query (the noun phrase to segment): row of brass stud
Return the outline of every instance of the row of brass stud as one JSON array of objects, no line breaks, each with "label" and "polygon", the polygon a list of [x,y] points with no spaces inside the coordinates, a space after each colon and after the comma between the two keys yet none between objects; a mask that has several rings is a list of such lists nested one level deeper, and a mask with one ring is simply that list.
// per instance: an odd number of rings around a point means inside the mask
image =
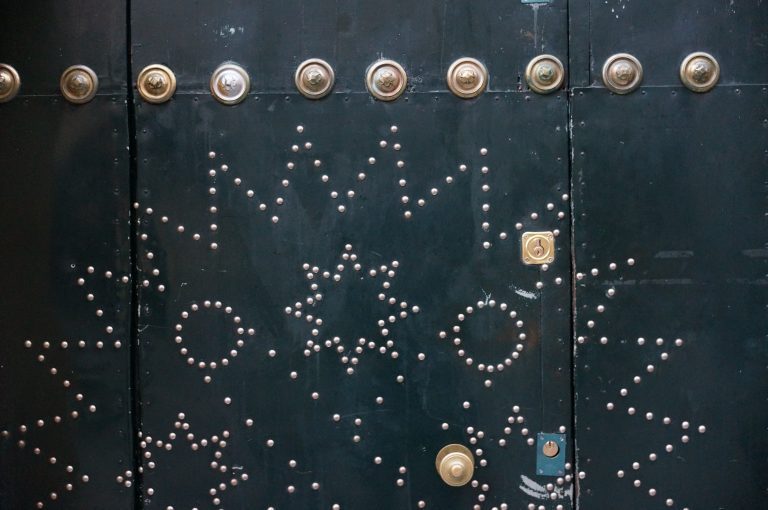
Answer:
[{"label": "row of brass stud", "polygon": [[[449,90],[460,98],[474,98],[483,93],[488,85],[488,70],[482,62],[474,58],[462,57],[451,64],[447,72],[446,79]],[[371,64],[366,73],[366,85],[370,93],[379,100],[393,101],[405,92],[408,79],[405,69],[394,60],[383,59]],[[210,82],[211,93],[221,104],[234,105],[244,100],[250,89],[250,78],[244,67],[232,62],[221,64],[213,73]],[[607,58],[602,70],[603,82],[608,89],[618,94],[627,94],[635,90],[642,83],[643,69],[638,59],[628,53],[620,53]],[[316,58],[301,62],[295,73],[295,85],[300,93],[309,99],[321,99],[332,91],[335,81],[334,71],[328,62]],[[696,92],[710,91],[719,80],[720,72],[719,64],[711,54],[696,51],[685,58],[680,66],[680,79],[687,88]],[[168,101],[176,92],[176,77],[171,69],[161,64],[152,64],[142,69],[137,79],[137,90],[145,101],[158,104]],[[547,94],[558,90],[564,82],[565,70],[561,61],[554,56],[545,54],[533,58],[527,66],[525,76],[530,89],[538,93]],[[63,96],[72,103],[83,104],[93,99],[98,89],[98,78],[92,69],[82,65],[75,65],[66,69],[59,80]],[[0,102],[9,101],[17,95],[21,82],[18,72],[10,65],[0,63]]]},{"label": "row of brass stud", "polygon": [[[366,84],[371,94],[379,100],[392,101],[401,96],[405,91],[408,79],[404,67],[392,60],[382,59],[369,66],[366,75]],[[213,72],[210,81],[211,94],[221,103],[231,105],[244,101],[250,89],[250,77],[243,67],[233,62],[225,62]],[[449,67],[447,79],[450,90],[459,97],[470,98],[478,96],[486,89],[488,81],[488,69],[478,60],[469,57],[459,59]],[[329,94],[335,84],[335,76],[332,66],[322,59],[309,59],[300,64],[295,74],[295,84],[300,93],[309,99],[319,99]],[[152,64],[142,69],[137,79],[137,90],[144,100],[151,103],[162,103],[168,101],[176,91],[176,77],[171,69],[161,64]],[[60,81],[60,88],[65,98],[72,103],[81,104],[90,101],[96,94],[98,87],[98,78],[91,68],[78,64],[65,70]],[[529,63],[526,75],[530,88],[540,93],[549,93],[561,87],[564,79],[564,66],[555,56],[541,54]],[[9,101],[18,94],[21,82],[18,72],[10,65],[0,63],[0,102]]]},{"label": "row of brass stud", "polygon": [[[381,59],[370,65],[366,72],[366,85],[369,92],[376,98],[383,101],[393,101],[405,92],[408,80],[407,74],[403,66],[393,60]],[[452,63],[448,70],[446,78],[449,89],[457,96],[463,98],[473,98],[483,93],[488,83],[488,71],[483,63],[474,58],[464,57]],[[230,105],[239,103],[245,99],[250,88],[250,77],[243,67],[233,62],[225,62],[212,73],[210,84],[211,93],[221,103]],[[319,99],[328,95],[335,85],[335,73],[330,64],[322,59],[313,58],[302,62],[296,70],[294,78],[295,86],[301,94],[310,99]],[[169,100],[175,92],[176,80],[174,73],[165,65],[153,64],[141,70],[137,80],[137,88],[141,96],[150,103],[161,103]],[[526,78],[531,89],[542,94],[550,93],[560,88],[564,80],[565,72],[563,64],[556,57],[549,55],[539,55],[530,62],[526,71]]]},{"label": "row of brass stud", "polygon": [[[76,104],[87,103],[95,97],[98,89],[98,78],[94,71],[85,65],[73,65],[64,71],[60,79],[60,88],[63,95],[70,102]],[[0,63],[0,103],[10,101],[18,94],[21,84],[20,76],[12,66]]]},{"label": "row of brass stud", "polygon": [[[628,53],[619,53],[608,58],[604,64],[602,71],[602,78],[606,88],[617,94],[628,94],[640,86],[643,76],[643,68],[638,59]],[[680,66],[680,80],[687,88],[695,92],[706,92],[712,89],[719,81],[720,69],[718,62],[712,55],[704,52],[694,52],[685,57]]]}]

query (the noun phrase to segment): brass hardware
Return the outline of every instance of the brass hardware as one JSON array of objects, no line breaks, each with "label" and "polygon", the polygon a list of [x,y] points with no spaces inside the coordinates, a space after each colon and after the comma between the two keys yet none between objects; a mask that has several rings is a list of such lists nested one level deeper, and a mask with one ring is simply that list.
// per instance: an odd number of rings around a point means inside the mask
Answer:
[{"label": "brass hardware", "polygon": [[642,66],[638,59],[631,55],[626,53],[618,53],[608,58],[603,66],[602,75],[604,84],[608,89],[617,94],[627,94],[635,90],[641,83],[643,76],[643,71]]},{"label": "brass hardware", "polygon": [[521,240],[522,248],[522,259],[525,264],[534,265],[539,265],[553,262],[555,255],[555,244],[553,232],[524,232]]},{"label": "brass hardware", "polygon": [[407,83],[407,74],[401,65],[394,61],[384,59],[373,63],[368,69],[366,75],[366,85],[370,93],[378,99],[385,101],[391,101],[397,99],[405,90]]},{"label": "brass hardware", "polygon": [[6,102],[12,100],[17,94],[19,90],[21,82],[17,71],[10,65],[0,63],[0,103]]},{"label": "brass hardware", "polygon": [[487,86],[488,78],[488,71],[484,64],[475,59],[467,57],[463,57],[452,63],[447,72],[447,83],[450,90],[459,97],[464,98],[473,98],[478,96],[484,91]]},{"label": "brass hardware", "polygon": [[300,93],[306,97],[312,99],[318,99],[323,97],[330,93],[334,85],[335,79],[335,75],[333,70],[329,63],[320,59],[309,59],[300,64],[295,74],[295,84]]},{"label": "brass hardware", "polygon": [[436,468],[443,481],[448,485],[456,487],[466,485],[472,478],[474,474],[474,459],[471,451],[464,446],[459,444],[451,444],[442,448],[439,452],[436,458]]},{"label": "brass hardware", "polygon": [[227,62],[216,68],[211,77],[210,84],[210,90],[215,99],[221,103],[227,105],[232,105],[240,103],[246,98],[250,88],[250,79],[248,74],[243,67],[235,63]]},{"label": "brass hardware", "polygon": [[86,66],[82,65],[75,65],[66,69],[62,74],[60,81],[60,85],[61,91],[67,101],[76,104],[83,104],[92,100],[96,95],[98,88],[98,78],[93,70]]},{"label": "brass hardware", "polygon": [[706,92],[710,90],[715,86],[719,79],[720,73],[720,68],[718,63],[712,55],[702,52],[695,52],[687,56],[681,64],[680,71],[680,78],[682,82],[686,87],[695,92]]},{"label": "brass hardware", "polygon": [[558,444],[554,441],[550,440],[550,441],[545,442],[542,448],[542,452],[546,457],[551,458],[556,457],[559,453],[560,449]]},{"label": "brass hardware", "polygon": [[171,98],[175,92],[177,84],[175,74],[166,66],[159,64],[152,64],[145,67],[139,74],[137,80],[137,88],[139,93],[144,100],[150,103],[157,104],[165,102]]},{"label": "brass hardware", "polygon": [[530,89],[541,94],[548,94],[553,92],[560,88],[564,82],[565,72],[562,62],[556,57],[551,55],[543,54],[532,59],[527,66],[525,76]]}]

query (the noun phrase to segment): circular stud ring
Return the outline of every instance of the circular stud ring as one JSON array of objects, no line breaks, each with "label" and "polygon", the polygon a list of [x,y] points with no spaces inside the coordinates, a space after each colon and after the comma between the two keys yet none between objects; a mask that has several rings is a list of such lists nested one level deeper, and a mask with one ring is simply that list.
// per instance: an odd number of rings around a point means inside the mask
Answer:
[{"label": "circular stud ring", "polygon": [[246,98],[250,88],[250,79],[248,74],[243,67],[235,63],[227,62],[216,68],[211,77],[210,84],[210,90],[215,99],[221,103],[227,105],[234,105],[240,103]]},{"label": "circular stud ring", "polygon": [[605,86],[611,91],[617,94],[627,94],[633,91],[639,86],[642,81],[643,75],[643,69],[641,64],[638,59],[631,55],[626,53],[618,53],[608,58],[603,66],[602,75]]},{"label": "circular stud ring", "polygon": [[18,93],[21,83],[18,72],[10,65],[0,63],[0,103],[6,102],[12,100]]},{"label": "circular stud ring", "polygon": [[328,62],[321,59],[308,59],[301,63],[298,67],[295,74],[295,84],[300,93],[304,96],[311,99],[319,99],[329,94],[334,86],[335,80],[335,75],[333,69]]},{"label": "circular stud ring", "polygon": [[373,63],[368,69],[366,75],[366,85],[370,93],[379,100],[386,101],[392,101],[398,98],[405,90],[407,83],[407,74],[401,65],[392,60],[383,59]]},{"label": "circular stud ring", "polygon": [[526,80],[531,90],[541,94],[548,94],[553,92],[560,88],[564,82],[565,74],[564,68],[562,62],[554,56],[545,54],[533,58],[527,66],[525,74]]},{"label": "circular stud ring", "polygon": [[137,80],[137,89],[142,98],[149,103],[158,104],[166,102],[172,97],[176,90],[177,83],[175,75],[168,67],[160,64],[152,64],[145,67],[139,74]]},{"label": "circular stud ring", "polygon": [[720,75],[720,68],[718,62],[712,55],[702,52],[696,52],[688,55],[681,64],[680,71],[680,78],[683,84],[689,89],[695,92],[706,92],[712,89],[718,82]]},{"label": "circular stud ring", "polygon": [[436,458],[436,468],[442,480],[449,486],[458,487],[465,485],[471,480],[474,474],[474,459],[470,450],[464,446],[459,444],[451,444],[442,448],[439,452]]},{"label": "circular stud ring", "polygon": [[447,84],[452,93],[461,98],[473,98],[479,96],[486,89],[488,80],[488,71],[484,64],[475,59],[467,57],[462,57],[451,64],[447,72]]},{"label": "circular stud ring", "polygon": [[60,81],[60,88],[63,95],[67,101],[76,104],[83,104],[92,100],[96,95],[98,88],[98,78],[92,69],[83,65],[75,65],[66,69],[62,74]]}]

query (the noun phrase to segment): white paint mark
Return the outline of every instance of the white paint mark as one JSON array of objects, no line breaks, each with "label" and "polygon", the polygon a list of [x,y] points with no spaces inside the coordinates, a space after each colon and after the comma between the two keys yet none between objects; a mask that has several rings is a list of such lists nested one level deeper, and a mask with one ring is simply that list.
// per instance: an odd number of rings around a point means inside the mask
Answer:
[{"label": "white paint mark", "polygon": [[516,294],[524,298],[533,300],[537,298],[537,294],[536,292],[528,291],[515,287],[517,286],[511,285],[510,288],[513,289]]},{"label": "white paint mark", "polygon": [[557,499],[572,498],[572,486],[567,489],[564,487],[555,487],[552,492],[545,490],[547,488],[524,475],[521,475],[522,482],[519,486],[520,490],[529,496],[541,500],[550,500],[552,493],[556,494]]}]

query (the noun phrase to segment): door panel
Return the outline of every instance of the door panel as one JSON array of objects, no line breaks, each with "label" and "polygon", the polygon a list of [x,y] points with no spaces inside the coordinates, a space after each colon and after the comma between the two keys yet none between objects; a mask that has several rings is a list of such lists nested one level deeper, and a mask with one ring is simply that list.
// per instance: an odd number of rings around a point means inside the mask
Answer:
[{"label": "door panel", "polygon": [[[0,21],[0,61],[19,70],[22,93],[0,107],[0,158],[4,179],[0,228],[4,235],[0,343],[0,508],[383,509],[735,509],[758,507],[766,494],[768,350],[765,174],[768,169],[768,3],[755,0],[682,2],[610,0],[556,0],[376,2],[369,0],[254,2],[235,0],[180,2],[78,0],[47,5],[9,5]],[[382,57],[396,60],[409,75],[405,93],[393,102],[375,100],[365,85],[367,67]],[[476,57],[490,71],[485,92],[475,99],[459,99],[448,90],[445,73],[458,57]],[[609,93],[602,82],[603,62],[618,52],[632,53],[643,65],[642,87],[625,95]],[[227,107],[212,98],[209,81],[215,67],[232,60],[250,74],[249,92],[242,103]],[[719,83],[712,91],[698,95],[680,86],[680,63],[694,51],[710,52],[719,63]],[[565,90],[539,96],[526,84],[526,66],[540,53],[567,61]],[[319,101],[298,94],[294,72],[308,58],[325,58],[336,72],[333,92]],[[99,78],[99,94],[84,105],[69,104],[58,89],[62,70],[75,63],[90,66]],[[148,64],[164,64],[176,75],[175,96],[154,105],[140,98],[141,86],[158,91],[159,81],[136,82]],[[452,487],[442,480],[436,461],[445,446],[472,458],[467,485]],[[554,260],[530,265],[551,239]]]},{"label": "door panel", "polygon": [[[0,230],[3,234],[0,318],[0,509],[58,508],[133,509],[132,481],[116,483],[116,476],[133,469],[130,409],[130,293],[128,116],[125,100],[125,5],[121,2],[79,2],[49,4],[43,13],[33,5],[17,3],[4,6],[0,34],[0,62],[14,66],[21,79],[20,95],[0,106],[0,157],[3,179],[0,204]],[[60,75],[67,66],[84,63],[94,69],[101,83],[100,93],[88,104],[76,105],[66,102],[57,91]],[[97,12],[91,17],[81,17],[88,10]]]},{"label": "door panel", "polygon": [[[136,72],[151,63],[163,61],[172,67],[181,84],[190,89],[207,92],[210,73],[222,62],[233,59],[250,69],[253,91],[295,93],[293,75],[299,63],[308,58],[323,58],[333,65],[337,77],[336,92],[365,92],[365,68],[376,59],[384,57],[398,61],[409,73],[409,91],[445,91],[445,74],[451,61],[467,55],[481,59],[490,70],[490,86],[494,91],[524,89],[524,72],[529,59],[540,53],[550,53],[566,59],[568,42],[566,24],[567,1],[563,0],[532,4],[517,0],[498,3],[462,1],[445,2],[433,0],[414,2],[399,1],[384,3],[367,0],[253,2],[248,0],[198,1],[193,9],[180,1],[133,0],[133,14],[134,68]],[[168,20],[174,20],[173,28],[169,31]]]},{"label": "door panel", "polygon": [[707,94],[696,94],[681,88],[650,88],[622,97],[595,88],[574,91],[573,115],[576,281],[576,400],[578,469],[586,472],[578,497],[582,508],[744,508],[760,506],[765,491],[765,460],[768,455],[765,438],[768,350],[766,344],[768,289],[766,279],[765,191],[768,96],[765,86],[720,87]]},{"label": "door panel", "polygon": [[[143,433],[163,439],[178,425],[188,423],[196,438],[230,434],[221,464],[241,467],[250,479],[217,498],[236,507],[252,502],[265,507],[403,508],[425,501],[431,507],[468,508],[481,492],[470,488],[447,490],[435,471],[435,455],[444,444],[462,443],[482,449],[489,466],[480,468],[476,479],[499,489],[487,491],[486,500],[517,506],[532,499],[518,489],[523,475],[537,481],[535,449],[526,442],[539,431],[555,432],[568,425],[570,402],[568,392],[569,271],[566,184],[565,98],[534,98],[522,94],[490,95],[470,104],[442,95],[415,94],[393,105],[376,104],[364,95],[336,95],[316,105],[295,97],[255,95],[236,108],[225,108],[206,96],[181,95],[164,108],[139,108],[139,137],[141,216],[140,268],[148,285],[141,294]],[[157,467],[145,471],[145,486],[154,490],[147,507],[196,506],[211,500],[208,489],[242,476],[209,469],[215,451],[189,450],[195,442],[179,438],[170,453],[147,446]],[[560,230],[556,259],[547,272],[521,264],[517,221],[532,230]],[[401,203],[403,195],[429,201],[424,207]],[[478,364],[502,365],[504,372],[480,372]],[[508,134],[526,132],[534,144]],[[174,151],[166,147],[169,137],[177,140]],[[492,206],[488,216],[481,213],[484,202]],[[510,427],[510,416],[526,419]],[[196,127],[179,134],[176,125]],[[480,225],[490,218],[487,234]]]},{"label": "door panel", "polygon": [[720,84],[768,83],[768,30],[768,9],[762,0],[699,0],[691,1],[645,0],[640,2],[627,0],[570,0],[571,65],[571,86],[589,86],[602,85],[602,67],[609,56],[618,53],[629,53],[641,60],[644,70],[643,83],[648,86],[667,85],[678,85],[680,65],[687,54],[699,51],[711,53],[719,61],[721,69]]},{"label": "door panel", "polygon": [[[178,41],[161,39],[146,21],[158,5],[134,3],[134,73],[155,60],[179,70],[177,95],[168,104],[137,104],[138,158],[141,380],[145,507],[150,508],[424,508],[524,507],[546,503],[571,508],[570,445],[563,443],[559,477],[537,474],[537,433],[570,434],[570,281],[567,102],[564,92],[545,97],[525,92],[494,92],[515,87],[527,62],[545,45],[550,52],[565,44],[563,4],[533,7],[514,2],[507,5],[511,17],[502,17],[470,2],[426,2],[384,10],[365,2],[318,6],[290,36],[267,44],[263,27],[282,27],[308,3],[255,8],[233,3],[212,15],[214,3],[203,3],[199,12],[177,11],[188,22]],[[364,89],[365,68],[382,54],[400,60],[412,77],[410,92],[391,104],[374,100]],[[494,90],[468,102],[446,92],[444,73],[452,59],[466,53],[488,64]],[[205,89],[212,70],[224,60],[236,60],[252,73],[251,95],[232,108],[217,103]],[[294,68],[305,57],[326,57],[337,71],[337,91],[319,102],[298,95],[292,83]],[[475,483],[456,488],[443,484],[434,465],[439,449],[453,443],[470,447],[476,460]],[[554,231],[555,261],[544,268],[521,261],[521,234],[526,231]],[[535,32],[555,18],[562,29]],[[219,35],[225,25],[236,28],[232,37]],[[513,46],[524,28],[526,44]],[[489,37],[472,27],[493,27]]]}]

